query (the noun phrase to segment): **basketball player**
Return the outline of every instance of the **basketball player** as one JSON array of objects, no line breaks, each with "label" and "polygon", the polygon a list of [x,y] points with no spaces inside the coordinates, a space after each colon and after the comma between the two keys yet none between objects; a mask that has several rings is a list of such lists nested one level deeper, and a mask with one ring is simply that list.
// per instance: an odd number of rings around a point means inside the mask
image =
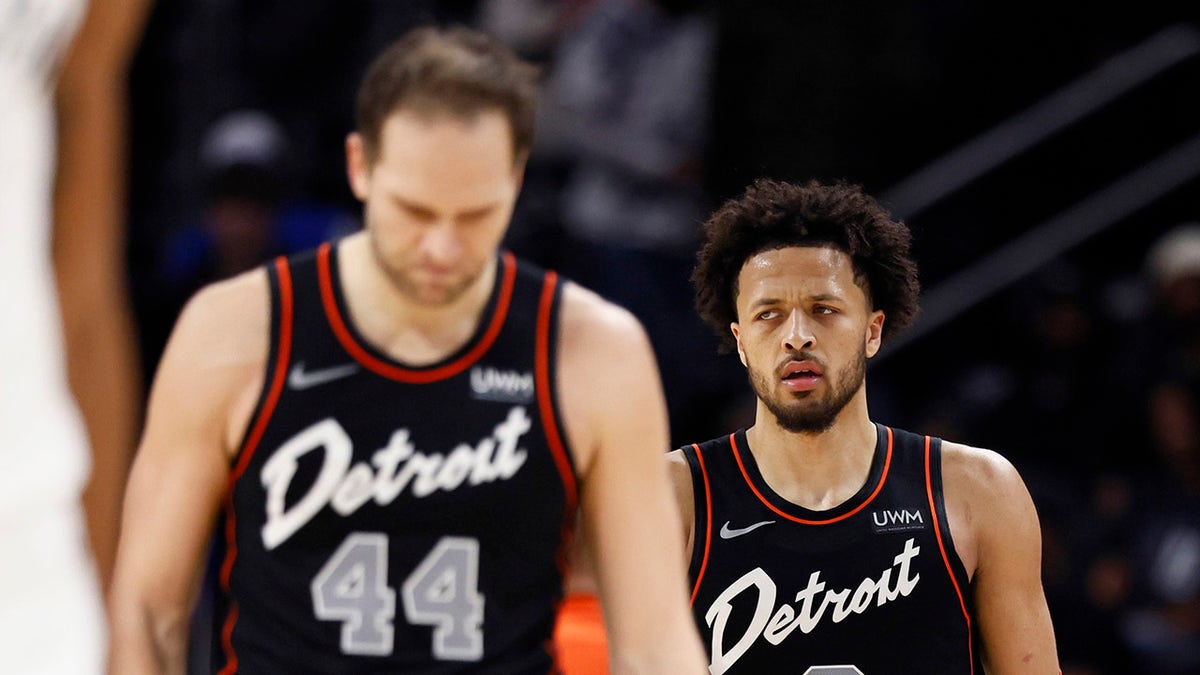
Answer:
[{"label": "basketball player", "polygon": [[1031,498],[1012,465],[995,453],[887,427],[869,418],[864,367],[884,341],[909,324],[917,311],[918,283],[908,230],[855,185],[793,184],[761,180],[721,207],[706,223],[706,238],[693,276],[701,315],[737,350],[758,399],[752,427],[669,454],[689,552],[693,612],[709,651],[712,674],[788,672],[816,675],[887,674],[1058,673],[1055,641],[1040,579],[1040,530]]},{"label": "basketball player", "polygon": [[0,652],[5,672],[86,674],[103,672],[104,632],[101,588],[112,566],[121,493],[137,422],[137,376],[127,290],[123,280],[124,114],[127,67],[149,3],[140,1],[82,0],[0,1],[0,290],[0,530]]},{"label": "basketball player", "polygon": [[384,52],[367,71],[357,102],[357,131],[346,140],[347,170],[353,193],[364,202],[365,231],[208,287],[191,300],[178,320],[151,393],[146,429],[131,478],[114,591],[115,673],[180,672],[192,591],[217,512],[224,552],[219,581],[227,606],[218,629],[224,672],[546,673],[552,670],[551,633],[562,588],[562,563],[578,504],[590,536],[608,624],[613,673],[702,673],[703,651],[687,612],[685,568],[665,531],[677,516],[661,451],[667,437],[664,402],[650,348],[640,325],[625,311],[499,250],[517,195],[531,140],[535,81],[531,69],[490,38],[464,29],[418,29]]}]

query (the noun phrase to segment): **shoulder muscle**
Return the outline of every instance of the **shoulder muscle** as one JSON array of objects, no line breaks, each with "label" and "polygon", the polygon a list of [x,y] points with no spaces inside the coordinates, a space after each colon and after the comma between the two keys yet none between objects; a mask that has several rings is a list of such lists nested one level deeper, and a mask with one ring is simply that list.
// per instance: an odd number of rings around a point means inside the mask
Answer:
[{"label": "shoulder muscle", "polygon": [[948,516],[956,547],[970,576],[983,561],[984,551],[989,544],[1007,539],[1005,532],[1014,535],[1026,534],[1039,538],[1037,517],[1030,495],[1016,469],[1005,457],[993,451],[944,441],[942,452],[943,483]]},{"label": "shoulder muscle", "polygon": [[148,423],[160,416],[174,417],[168,408],[187,402],[188,417],[202,427],[231,452],[230,440],[239,438],[251,411],[263,377],[269,345],[270,321],[269,292],[266,272],[261,268],[208,286],[200,291],[187,303],[176,323],[154,380]]},{"label": "shoulder muscle", "polygon": [[604,442],[606,430],[615,422],[636,427],[648,425],[647,436],[655,439],[666,427],[662,389],[654,356],[646,333],[636,318],[626,310],[575,284],[568,284],[563,291],[559,347],[559,398],[562,404],[566,430],[581,473],[586,473],[595,448]]}]

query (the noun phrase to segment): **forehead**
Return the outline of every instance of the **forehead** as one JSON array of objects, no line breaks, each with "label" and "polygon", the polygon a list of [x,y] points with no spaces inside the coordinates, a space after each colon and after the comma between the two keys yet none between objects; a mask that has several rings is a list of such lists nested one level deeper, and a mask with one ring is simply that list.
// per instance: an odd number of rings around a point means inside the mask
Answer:
[{"label": "forehead", "polygon": [[487,190],[512,178],[514,169],[511,131],[506,117],[498,111],[483,111],[468,117],[436,112],[426,113],[402,108],[388,117],[381,130],[378,158],[373,168],[375,174],[400,191],[418,193],[433,191],[469,192],[481,189]]},{"label": "forehead", "polygon": [[818,296],[848,300],[855,299],[865,300],[865,294],[856,283],[852,260],[845,252],[830,246],[784,248],[761,252],[748,258],[742,266],[737,279],[737,305],[742,306],[763,299],[789,299]]}]

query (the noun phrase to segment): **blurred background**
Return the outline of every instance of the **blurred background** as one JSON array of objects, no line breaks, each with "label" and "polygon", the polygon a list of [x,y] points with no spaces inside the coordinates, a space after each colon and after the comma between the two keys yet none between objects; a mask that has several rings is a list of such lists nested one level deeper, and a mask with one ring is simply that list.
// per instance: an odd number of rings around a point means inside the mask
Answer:
[{"label": "blurred background", "polygon": [[1044,580],[1067,675],[1122,673],[1200,673],[1200,6],[1154,0],[1108,7],[1077,1],[1050,2],[659,0],[159,0],[132,73],[132,183],[129,268],[146,374],[152,373],[179,308],[200,285],[359,228],[360,212],[345,183],[342,151],[356,85],[371,56],[413,25],[462,23],[493,32],[545,70],[539,135],[507,246],[590,287],[635,311],[650,331],[666,383],[674,444],[704,440],[750,422],[754,402],[737,359],[716,354],[716,342],[694,315],[688,278],[702,220],[714,206],[758,177],[859,181],[912,227],[925,291],[921,321],[874,359],[868,381],[873,417],[884,423],[997,450],[1017,464],[1038,505],[1044,531]]}]

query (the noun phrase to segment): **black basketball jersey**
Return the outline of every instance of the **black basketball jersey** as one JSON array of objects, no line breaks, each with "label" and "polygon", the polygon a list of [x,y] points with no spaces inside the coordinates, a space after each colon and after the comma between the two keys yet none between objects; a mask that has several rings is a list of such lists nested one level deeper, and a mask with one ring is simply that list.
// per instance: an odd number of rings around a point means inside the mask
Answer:
[{"label": "black basketball jersey", "polygon": [[879,435],[869,477],[862,489],[845,503],[826,511],[811,511],[784,500],[766,484],[750,451],[744,431],[683,449],[691,470],[695,501],[695,536],[690,568],[693,613],[708,649],[712,673],[790,673],[813,675],[921,675],[982,673],[972,634],[973,611],[966,573],[951,540],[944,508],[940,464],[941,441],[878,425]]},{"label": "black basketball jersey", "polygon": [[555,402],[555,350],[560,288],[556,277],[501,254],[493,293],[475,335],[456,353],[439,363],[417,369],[395,362],[363,340],[351,321],[340,289],[336,248],[326,243],[315,252],[268,264],[271,293],[272,335],[265,385],[234,464],[224,518],[226,551],[219,579],[228,609],[218,626],[226,673],[548,673],[554,669],[550,640],[562,586],[562,555],[577,501],[575,471],[562,437]]}]

